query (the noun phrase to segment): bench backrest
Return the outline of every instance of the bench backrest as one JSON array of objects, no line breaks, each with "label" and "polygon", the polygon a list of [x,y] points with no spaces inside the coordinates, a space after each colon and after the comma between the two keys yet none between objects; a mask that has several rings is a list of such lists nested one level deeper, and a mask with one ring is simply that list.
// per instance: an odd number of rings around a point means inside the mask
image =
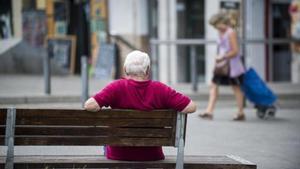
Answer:
[{"label": "bench backrest", "polygon": [[105,109],[98,112],[90,112],[83,110],[38,109],[17,109],[16,111],[14,145],[107,145],[130,146],[176,146],[176,135],[179,136],[176,132],[178,113],[172,110],[157,110],[149,112],[144,111],[130,110]]}]

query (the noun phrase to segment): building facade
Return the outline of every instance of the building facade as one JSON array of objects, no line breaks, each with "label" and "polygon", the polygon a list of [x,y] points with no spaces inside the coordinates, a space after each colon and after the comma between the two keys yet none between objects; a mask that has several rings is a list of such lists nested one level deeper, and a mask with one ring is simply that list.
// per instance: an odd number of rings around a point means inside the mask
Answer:
[{"label": "building facade", "polygon": [[[150,33],[150,37],[160,40],[195,39],[206,40],[208,41],[217,39],[218,35],[216,30],[207,23],[211,16],[221,10],[237,10],[239,24],[238,28],[238,32],[240,39],[247,39],[246,47],[240,46],[241,52],[246,67],[253,67],[260,75],[264,80],[272,82],[291,82],[291,75],[299,72],[292,71],[291,66],[292,62],[290,44],[290,23],[289,8],[291,1],[287,0],[251,0],[247,1],[235,0],[216,0],[212,1],[208,0],[171,0],[167,1],[157,1],[156,6],[150,6],[151,9],[155,8],[158,10],[153,10],[159,17],[153,19],[154,14],[150,14],[150,19],[158,22],[150,24],[150,29],[156,30],[158,33]],[[170,45],[162,44],[158,46],[157,58],[158,62],[157,67],[158,79],[164,82],[171,83],[187,83],[191,82],[191,66],[190,49],[188,45],[175,45],[171,43]],[[216,44],[208,43],[204,45],[197,45],[196,52],[197,77],[199,83],[210,83],[212,76],[212,72],[214,65],[214,57],[216,54]],[[287,42],[281,43],[276,43],[282,38]],[[268,38],[273,39],[272,43],[266,42]],[[243,20],[246,24],[243,28]]]},{"label": "building facade", "polygon": [[[191,61],[191,45],[184,45],[172,43],[168,44],[164,43],[156,45],[151,45],[151,39],[174,42],[179,39],[192,39],[202,41],[215,41],[218,36],[217,31],[207,23],[210,17],[221,10],[229,10],[237,12],[238,33],[240,40],[247,39],[245,47],[240,43],[241,53],[246,67],[254,67],[264,80],[272,82],[300,82],[292,78],[300,74],[299,69],[292,69],[293,62],[290,37],[291,21],[290,10],[291,0],[89,0],[72,1],[52,0],[14,0],[10,1],[6,0],[0,7],[1,32],[0,47],[0,54],[6,49],[24,39],[26,32],[24,28],[24,10],[30,10],[33,6],[38,10],[43,10],[46,15],[47,35],[52,35],[59,30],[63,34],[73,34],[78,37],[77,46],[77,64],[79,64],[81,55],[87,55],[96,60],[98,47],[101,41],[109,41],[115,37],[120,37],[113,40],[119,44],[122,58],[130,51],[134,49],[141,49],[152,54],[152,78],[171,84],[182,83],[190,83],[192,79],[191,64],[196,61],[196,72],[198,82],[210,84],[216,51],[216,43],[206,43],[196,46],[196,60]],[[56,8],[54,3],[66,4],[68,10],[61,12],[52,12]],[[68,19],[63,19],[65,12]],[[80,65],[76,65],[78,72]],[[273,39],[269,41],[265,39]]]}]

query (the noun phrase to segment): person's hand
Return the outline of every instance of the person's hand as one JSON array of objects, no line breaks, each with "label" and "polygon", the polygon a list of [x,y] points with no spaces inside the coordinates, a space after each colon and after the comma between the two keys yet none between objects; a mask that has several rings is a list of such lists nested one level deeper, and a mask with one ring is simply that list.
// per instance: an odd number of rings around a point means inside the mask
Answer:
[{"label": "person's hand", "polygon": [[219,56],[216,57],[216,63],[219,63],[225,60],[225,57],[219,55]]},{"label": "person's hand", "polygon": [[84,107],[85,110],[93,112],[96,112],[100,110],[100,107],[97,102],[92,96],[91,98],[90,98],[85,102]]}]

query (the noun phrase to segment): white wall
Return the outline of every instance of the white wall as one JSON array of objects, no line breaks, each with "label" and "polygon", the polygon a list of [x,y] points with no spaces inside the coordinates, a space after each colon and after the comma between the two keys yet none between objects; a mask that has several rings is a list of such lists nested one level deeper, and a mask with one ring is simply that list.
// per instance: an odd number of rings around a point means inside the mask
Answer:
[{"label": "white wall", "polygon": [[[218,33],[208,22],[212,15],[213,15],[219,12],[220,1],[218,0],[206,0],[205,5],[205,38],[208,40],[216,40],[218,37]],[[216,45],[206,45],[205,48],[205,63],[206,67],[205,70],[206,74],[205,78],[205,82],[208,84],[210,83],[212,78],[213,74],[212,74],[214,66],[216,53]]]},{"label": "white wall", "polygon": [[147,35],[148,33],[147,10],[147,0],[110,0],[108,1],[109,11],[109,29],[110,33],[114,34],[139,35]]},{"label": "white wall", "polygon": [[16,45],[21,42],[21,38],[8,38],[10,39],[6,39],[0,40],[0,55],[7,51],[8,50]]},{"label": "white wall", "polygon": [[[253,0],[249,1],[245,1],[247,2],[247,19],[246,17],[247,22],[246,35],[247,39],[260,39],[264,38],[264,36],[265,16],[264,18],[265,12],[264,1],[260,0]],[[247,45],[246,52],[246,63],[247,67],[253,67],[264,80],[266,78],[266,74],[265,67],[266,69],[265,52],[265,48],[264,44],[249,44],[251,45]]]},{"label": "white wall", "polygon": [[[159,0],[158,3],[158,39],[163,40],[175,40],[177,37],[177,29],[176,0],[169,0],[169,4],[168,4],[167,0]],[[177,70],[178,65],[177,62],[177,53],[176,46],[172,45],[170,47],[170,53],[168,53],[168,47],[165,45],[160,45],[159,48],[159,56],[158,60],[159,64],[159,80],[165,83],[170,84],[174,83],[173,84],[177,82],[177,75],[178,77]],[[170,18],[168,18],[167,4],[171,6],[169,6],[170,12]],[[170,19],[169,22],[170,25],[168,27],[168,19]],[[169,27],[170,29],[167,28]]]},{"label": "white wall", "polygon": [[[177,70],[180,65],[178,65],[178,60],[177,49],[176,45],[171,45],[170,48],[170,57],[172,58],[170,63],[171,65],[170,67],[171,71],[171,75],[170,80],[171,84],[173,84],[177,83],[178,79],[178,70]],[[171,0],[170,5],[170,20],[171,18],[170,24],[172,29],[170,31],[170,39],[177,39],[177,12],[176,8],[177,4],[176,0]]]},{"label": "white wall", "polygon": [[12,3],[13,18],[13,22],[14,28],[13,26],[14,33],[14,37],[18,38],[22,38],[22,12],[21,14],[22,10],[22,1],[18,0],[13,0]]}]

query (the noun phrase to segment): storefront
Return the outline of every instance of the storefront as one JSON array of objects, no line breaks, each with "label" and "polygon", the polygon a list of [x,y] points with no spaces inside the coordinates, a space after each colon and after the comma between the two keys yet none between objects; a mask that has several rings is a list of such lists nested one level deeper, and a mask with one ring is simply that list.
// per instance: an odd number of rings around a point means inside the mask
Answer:
[{"label": "storefront", "polygon": [[[272,82],[291,82],[293,74],[300,72],[291,68],[293,63],[291,47],[292,42],[290,34],[291,18],[289,11],[291,0],[251,0],[247,1],[235,0],[218,0],[214,1],[204,0],[199,1],[187,0],[170,0],[167,2],[162,2],[158,1],[150,8],[155,8],[149,16],[151,21],[156,21],[150,28],[151,38],[163,41],[173,41],[168,45],[164,42],[157,45],[155,56],[158,62],[156,72],[158,72],[157,79],[170,83],[187,83],[191,82],[191,60],[190,45],[174,45],[178,39],[197,39],[200,41],[212,41],[217,39],[218,35],[216,30],[208,24],[209,18],[214,14],[222,10],[233,12],[237,20],[237,31],[241,42],[245,39],[245,46],[240,43],[241,53],[246,67],[254,67],[263,79]],[[197,44],[196,49],[197,81],[200,83],[210,83],[214,61],[214,57],[216,54],[216,44],[208,42],[201,45]],[[159,13],[159,17],[155,19],[155,12]]]},{"label": "storefront", "polygon": [[[33,71],[30,70],[28,60],[33,59],[38,60],[39,66],[42,65],[43,55],[38,56],[38,52],[45,50],[49,50],[47,44],[49,40],[72,41],[72,47],[67,48],[64,46],[56,46],[59,53],[73,53],[68,58],[59,60],[64,60],[65,65],[72,67],[68,73],[74,74],[80,72],[80,60],[81,56],[88,56],[90,59],[92,64],[96,62],[98,55],[98,51],[100,42],[107,42],[108,38],[108,27],[107,0],[72,0],[68,1],[62,0],[7,0],[2,0],[0,6],[0,40],[7,40],[3,43],[7,49],[3,49],[4,45],[1,46],[1,51],[6,51],[14,45],[9,45],[12,38],[19,38],[20,40],[13,44],[23,43],[24,44],[29,45],[31,53],[28,53],[28,58],[18,56],[19,62],[26,67],[27,72],[37,73],[41,73],[42,69],[39,68]],[[3,62],[11,59],[9,55],[3,57]],[[13,72],[7,69],[3,72]]]},{"label": "storefront", "polygon": [[[107,5],[105,0],[73,0],[69,1],[59,0],[36,0],[28,4],[33,4],[33,6],[27,5],[25,0],[22,7],[30,6],[25,10],[30,10],[34,13],[40,12],[45,14],[46,26],[47,31],[45,39],[55,37],[64,38],[68,39],[69,38],[75,39],[76,45],[75,56],[75,67],[73,73],[80,73],[80,60],[81,56],[87,56],[91,58],[91,62],[95,62],[97,55],[97,51],[99,47],[100,41],[107,42]],[[23,16],[24,19],[24,13]]]},{"label": "storefront", "polygon": [[12,5],[9,0],[3,0],[1,1],[0,2],[0,40],[3,39],[7,39],[12,37],[13,35],[13,31],[12,14]]},{"label": "storefront", "polygon": [[[246,1],[246,19],[247,23],[246,38],[249,39],[256,39],[261,40],[255,43],[247,44],[246,51],[246,65],[254,67],[260,74],[265,80],[272,82],[292,82],[292,73],[292,67],[291,34],[290,32],[291,28],[291,18],[289,13],[289,9],[291,1],[289,0],[267,0],[263,1],[257,0],[250,1]],[[269,42],[265,40],[263,39],[269,39]]]}]

